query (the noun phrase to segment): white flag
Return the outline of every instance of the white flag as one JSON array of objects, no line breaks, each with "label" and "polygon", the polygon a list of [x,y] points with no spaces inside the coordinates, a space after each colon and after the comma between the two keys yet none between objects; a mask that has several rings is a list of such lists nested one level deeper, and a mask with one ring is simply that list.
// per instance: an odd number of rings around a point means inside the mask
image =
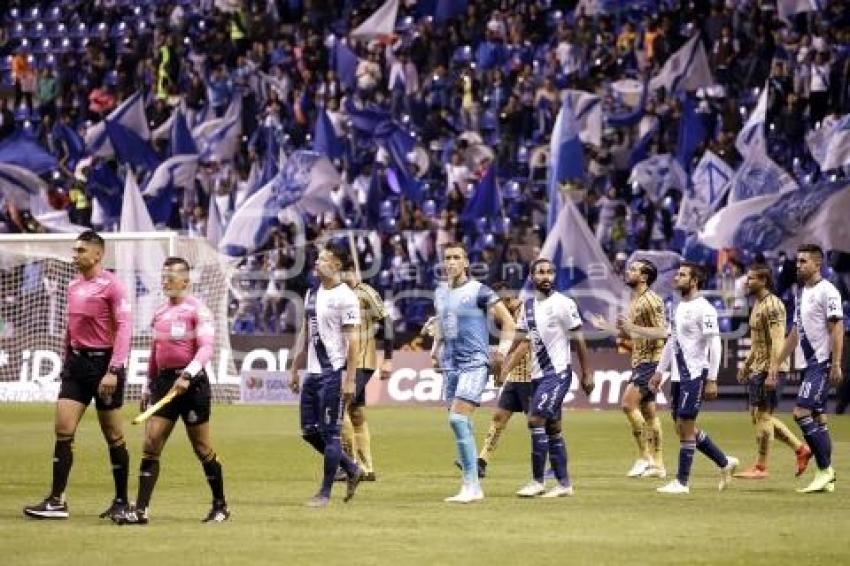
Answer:
[{"label": "white flag", "polygon": [[667,60],[657,75],[651,79],[649,84],[650,90],[655,90],[663,86],[670,94],[682,91],[694,91],[702,87],[711,86],[714,82],[709,65],[707,56],[700,35],[697,34]]},{"label": "white flag", "polygon": [[366,20],[349,33],[352,39],[367,40],[388,36],[394,32],[396,19],[399,6],[399,0],[388,0]]}]

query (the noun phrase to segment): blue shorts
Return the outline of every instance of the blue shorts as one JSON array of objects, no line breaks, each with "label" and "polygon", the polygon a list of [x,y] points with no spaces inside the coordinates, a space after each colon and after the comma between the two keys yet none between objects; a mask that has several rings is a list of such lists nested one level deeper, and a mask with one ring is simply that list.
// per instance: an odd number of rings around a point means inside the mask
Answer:
[{"label": "blue shorts", "polygon": [[655,402],[656,398],[656,393],[650,389],[649,384],[650,380],[656,371],[657,367],[657,363],[642,363],[633,368],[629,383],[639,389],[640,393],[640,403]]},{"label": "blue shorts", "polygon": [[308,374],[302,385],[300,400],[300,417],[302,431],[305,433],[319,431],[323,436],[327,435],[331,436],[339,434],[342,417],[342,405],[341,386],[343,369],[323,374]]},{"label": "blue shorts", "polygon": [[520,412],[527,413],[529,409],[529,405],[533,388],[532,382],[515,382],[507,381],[503,387],[498,400],[498,408],[514,413]]},{"label": "blue shorts", "polygon": [[831,364],[829,361],[820,363],[807,365],[809,366],[803,370],[802,382],[799,389],[796,401],[796,406],[806,409],[817,415],[825,413],[826,409],[826,405],[829,389],[829,375],[831,368]]},{"label": "blue shorts", "polygon": [[763,373],[753,374],[747,384],[749,405],[750,407],[773,411],[778,406],[778,390],[779,384],[773,389],[767,389],[764,384],[767,376],[763,371]]},{"label": "blue shorts", "polygon": [[699,413],[701,406],[704,384],[706,379],[704,374],[700,378],[684,381],[671,383],[671,410],[674,421],[678,419],[695,420]]},{"label": "blue shorts", "polygon": [[566,371],[557,374],[549,375],[533,381],[533,390],[530,411],[531,415],[543,417],[548,420],[560,420],[563,401],[570,388],[572,377],[572,371],[569,366]]},{"label": "blue shorts", "polygon": [[459,370],[446,370],[444,384],[444,398],[449,405],[456,398],[466,401],[476,406],[480,405],[483,393],[489,378],[489,369],[487,365]]}]

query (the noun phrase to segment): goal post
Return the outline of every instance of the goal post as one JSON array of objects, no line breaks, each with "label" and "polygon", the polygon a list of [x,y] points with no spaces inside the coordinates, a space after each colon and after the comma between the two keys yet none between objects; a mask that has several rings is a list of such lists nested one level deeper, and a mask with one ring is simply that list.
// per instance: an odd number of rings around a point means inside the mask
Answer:
[{"label": "goal post", "polygon": [[[47,401],[55,399],[58,391],[66,324],[66,293],[68,282],[78,274],[72,262],[72,247],[77,234],[0,234],[0,401]],[[238,398],[238,382],[230,349],[228,318],[228,285],[232,268],[205,239],[181,236],[173,232],[141,232],[137,233],[100,233],[106,242],[103,266],[117,275],[125,286],[132,304],[133,319],[131,351],[127,367],[127,399],[137,399],[147,374],[147,364],[151,342],[151,320],[156,308],[166,299],[160,287],[160,273],[164,258],[171,256],[184,257],[192,267],[191,292],[210,308],[216,320],[215,354],[213,362],[207,366],[215,401],[229,401]]]}]

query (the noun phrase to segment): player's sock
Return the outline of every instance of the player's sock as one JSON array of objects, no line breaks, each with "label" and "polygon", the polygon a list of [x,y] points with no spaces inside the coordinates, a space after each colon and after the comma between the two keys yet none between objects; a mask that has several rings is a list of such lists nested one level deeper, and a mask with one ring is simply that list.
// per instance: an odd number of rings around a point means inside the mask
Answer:
[{"label": "player's sock", "polygon": [[474,485],[478,483],[478,474],[475,443],[469,417],[452,411],[449,416],[449,423],[455,435],[459,458],[461,465],[465,484]]},{"label": "player's sock", "polygon": [[214,450],[201,460],[204,472],[212,494],[214,502],[224,503],[225,499],[223,483],[223,472],[221,464]]},{"label": "player's sock", "polygon": [[[324,438],[324,455],[323,478],[321,488],[319,494],[329,498],[337,470],[342,462],[343,452],[341,448],[340,437],[336,435]],[[346,457],[350,466],[351,460]],[[347,473],[349,468],[346,468]]]},{"label": "player's sock", "polygon": [[549,438],[544,427],[529,425],[531,440],[531,458],[532,478],[539,483],[543,483],[544,479],[546,460],[549,453]]},{"label": "player's sock", "polygon": [[771,415],[763,415],[758,420],[756,424],[756,436],[758,455],[757,465],[762,469],[766,469],[769,455],[770,447],[774,437],[774,429]]},{"label": "player's sock", "polygon": [[365,472],[373,472],[373,465],[371,449],[371,438],[368,423],[364,421],[358,426],[354,426],[354,440],[355,452],[358,461],[362,466]]},{"label": "player's sock", "polygon": [[664,468],[663,459],[663,437],[661,421],[657,416],[651,419],[646,421],[646,428],[648,435],[648,447],[652,456],[652,460],[654,465],[660,468]]},{"label": "player's sock", "polygon": [[698,430],[696,438],[696,448],[714,462],[719,468],[725,468],[728,463],[727,457],[703,430]]},{"label": "player's sock", "polygon": [[819,469],[824,469],[828,467],[826,454],[825,439],[825,435],[818,434],[819,425],[811,415],[809,415],[795,418],[803,434],[804,438],[809,446],[814,456]]},{"label": "player's sock", "polygon": [[773,427],[774,434],[774,438],[786,445],[796,452],[804,443],[794,435],[784,422],[774,416],[771,416],[771,423]]},{"label": "player's sock", "polygon": [[341,446],[343,451],[352,458],[356,457],[356,445],[355,430],[349,414],[348,414],[347,410],[344,415],[341,431]]},{"label": "player's sock", "polygon": [[496,449],[501,435],[506,425],[493,421],[490,425],[481,451],[478,457],[484,461],[488,461]]},{"label": "player's sock", "polygon": [[53,461],[53,478],[50,497],[54,499],[60,499],[67,485],[68,479],[73,462],[73,448],[74,436],[69,437],[58,437],[55,442]]},{"label": "player's sock", "polygon": [[309,431],[304,431],[302,434],[302,438],[309,444],[318,452],[323,455],[325,451],[325,442],[320,433],[316,430],[311,430]]},{"label": "player's sock", "polygon": [[115,487],[115,499],[125,503],[128,501],[129,454],[124,439],[120,438],[109,445],[109,454]]},{"label": "player's sock", "polygon": [[136,507],[139,509],[146,509],[149,505],[150,499],[159,475],[160,467],[160,463],[158,458],[151,455],[145,454],[141,461],[139,471],[139,483],[136,501]]},{"label": "player's sock", "polygon": [[831,437],[826,423],[820,423],[816,432],[824,448],[824,459],[825,467],[819,467],[819,469],[824,469],[831,466],[831,462],[832,446]]},{"label": "player's sock", "polygon": [[568,456],[565,441],[561,433],[548,436],[548,444],[550,464],[553,470],[558,483],[565,487],[571,484],[568,473]]},{"label": "player's sock", "polygon": [[647,448],[646,422],[640,410],[636,409],[624,411],[632,430],[632,433],[637,445],[639,453],[639,457],[649,461],[649,454]]},{"label": "player's sock", "polygon": [[680,440],[679,460],[677,478],[680,484],[687,486],[696,448],[696,442],[689,440]]}]

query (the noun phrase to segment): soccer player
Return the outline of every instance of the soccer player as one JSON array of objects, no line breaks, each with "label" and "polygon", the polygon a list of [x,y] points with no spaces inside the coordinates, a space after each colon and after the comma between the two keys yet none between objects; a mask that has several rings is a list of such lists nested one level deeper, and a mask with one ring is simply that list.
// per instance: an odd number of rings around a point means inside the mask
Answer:
[{"label": "soccer player", "polygon": [[131,333],[131,306],[124,287],[116,276],[103,268],[101,264],[105,250],[104,240],[94,231],[88,230],[80,234],[73,244],[73,260],[81,275],[69,283],[67,293],[68,321],[65,338],[65,355],[55,416],[55,443],[53,461],[53,480],[50,495],[41,503],[23,508],[28,517],[47,519],[65,519],[70,516],[64,494],[73,461],[73,445],[76,429],[90,402],[94,399],[101,430],[108,446],[115,487],[115,496],[109,508],[100,515],[102,519],[126,511],[129,456],[123,435],[120,411],[123,402],[125,383],[125,366],[129,352]]},{"label": "soccer player", "polygon": [[190,278],[190,266],[184,258],[170,257],[165,260],[162,271],[162,289],[168,300],[154,314],[152,325],[153,338],[148,366],[148,381],[143,392],[142,403],[143,411],[148,402],[157,402],[173,389],[179,395],[154,414],[146,423],[142,460],[140,464],[138,493],[135,506],[114,520],[119,524],[148,524],[150,499],[159,475],[161,453],[178,419],[182,419],[195,454],[200,461],[212,493],[212,507],[203,522],[225,522],[230,516],[224,494],[222,466],[212,445],[210,436],[211,388],[204,367],[212,358],[214,351],[214,323],[211,311],[199,300],[189,294]]},{"label": "soccer player", "polygon": [[823,278],[821,274],[823,252],[817,245],[807,244],[798,247],[796,263],[798,281],[803,287],[796,303],[795,324],[787,337],[779,361],[784,361],[800,342],[807,366],[804,370],[793,414],[816,461],[818,470],[810,484],[797,492],[808,493],[834,490],[835,472],[831,465],[832,442],[828,431],[825,411],[829,387],[840,384],[842,375],[843,317],[840,294],[833,284]]},{"label": "soccer player", "polygon": [[342,429],[342,445],[345,452],[360,465],[364,472],[363,481],[377,481],[373,466],[370,432],[364,409],[366,402],[366,388],[377,367],[376,342],[377,324],[383,323],[385,330],[383,358],[380,369],[380,378],[384,380],[389,379],[392,369],[393,343],[391,337],[392,322],[378,293],[369,285],[359,280],[352,264],[342,273],[342,279],[354,292],[358,300],[360,312],[359,345],[357,360],[355,391],[344,417]]},{"label": "soccer player", "polygon": [[[570,388],[572,378],[571,345],[575,350],[582,368],[581,386],[588,395],[594,387],[593,376],[588,361],[587,348],[580,330],[582,323],[576,304],[573,300],[554,290],[555,266],[549,259],[539,259],[532,263],[530,271],[534,288],[534,296],[525,300],[517,329],[518,333],[502,373],[509,373],[530,350],[532,362],[532,398],[528,414],[528,425],[531,435],[531,455],[532,481],[517,492],[517,496],[553,498],[572,495],[573,490],[568,473],[566,446],[561,431],[562,402]],[[544,474],[547,455],[551,463],[557,482],[556,486],[547,492],[544,483]]]},{"label": "soccer player", "polygon": [[649,387],[649,381],[656,370],[667,333],[666,328],[664,304],[660,296],[650,289],[657,276],[657,268],[650,260],[640,259],[630,263],[624,274],[624,280],[633,292],[627,316],[619,319],[616,324],[609,323],[599,316],[589,316],[590,321],[597,329],[611,333],[621,342],[631,346],[631,361],[632,375],[623,395],[622,408],[631,426],[638,450],[638,458],[626,475],[630,477],[667,477],[663,459],[662,426],[656,413],[655,394]]},{"label": "soccer player", "polygon": [[[360,312],[357,296],[341,279],[340,272],[351,260],[346,247],[330,241],[319,254],[316,264],[316,271],[320,284],[307,292],[305,299],[305,318],[295,348],[289,385],[294,394],[301,392],[300,406],[302,437],[324,457],[324,473],[320,490],[305,504],[310,507],[324,507],[328,505],[336,471],[341,465],[348,476],[345,503],[352,498],[363,475],[362,469],[340,449],[340,428],[343,414],[354,395],[358,363]],[[302,386],[299,382],[298,370],[304,367],[306,361],[307,375]]]},{"label": "soccer player", "polygon": [[[444,394],[449,407],[449,423],[455,436],[464,483],[456,496],[445,498],[446,502],[464,504],[482,500],[484,496],[478,477],[477,454],[471,416],[479,404],[491,370],[495,376],[500,374],[503,360],[512,340],[515,324],[509,312],[496,293],[468,275],[469,261],[464,247],[457,243],[449,243],[443,247],[443,265],[447,281],[439,285],[435,293],[435,304],[438,321],[436,331],[439,343],[437,348],[440,366],[444,373]],[[488,314],[494,315],[501,329],[499,348],[490,357]]]},{"label": "soccer player", "polygon": [[754,264],[747,270],[746,281],[747,294],[755,300],[749,319],[751,350],[738,376],[739,382],[747,385],[751,417],[756,429],[758,455],[756,463],[735,476],[744,479],[763,479],[768,477],[767,464],[771,443],[775,437],[795,451],[797,464],[797,475],[802,474],[811,456],[808,446],[800,441],[773,413],[778,403],[777,380],[779,373],[788,373],[788,362],[779,360],[785,340],[786,311],[783,302],[772,292],[772,274],[768,265]]},{"label": "soccer player", "polygon": [[724,490],[730,482],[739,462],[719,449],[708,435],[695,424],[704,398],[710,400],[717,398],[717,378],[722,350],[716,309],[698,292],[706,277],[700,265],[689,262],[682,262],[674,278],[674,286],[681,294],[682,300],[676,307],[670,335],[666,341],[658,367],[650,382],[650,387],[657,392],[662,382],[662,375],[672,363],[671,409],[680,441],[679,460],[677,475],[673,481],[656,490],[661,493],[674,494],[687,494],[690,490],[688,483],[695,450],[699,450],[714,462],[722,470],[718,490]]},{"label": "soccer player", "polygon": [[[497,407],[493,414],[492,419],[477,461],[479,478],[485,477],[487,464],[495,451],[500,437],[514,413],[528,413],[532,389],[530,366],[530,358],[528,354],[520,357],[511,371],[506,374],[495,376],[497,385],[503,385],[497,403]],[[515,321],[520,317],[522,303],[517,297],[505,296],[502,301]]]}]

